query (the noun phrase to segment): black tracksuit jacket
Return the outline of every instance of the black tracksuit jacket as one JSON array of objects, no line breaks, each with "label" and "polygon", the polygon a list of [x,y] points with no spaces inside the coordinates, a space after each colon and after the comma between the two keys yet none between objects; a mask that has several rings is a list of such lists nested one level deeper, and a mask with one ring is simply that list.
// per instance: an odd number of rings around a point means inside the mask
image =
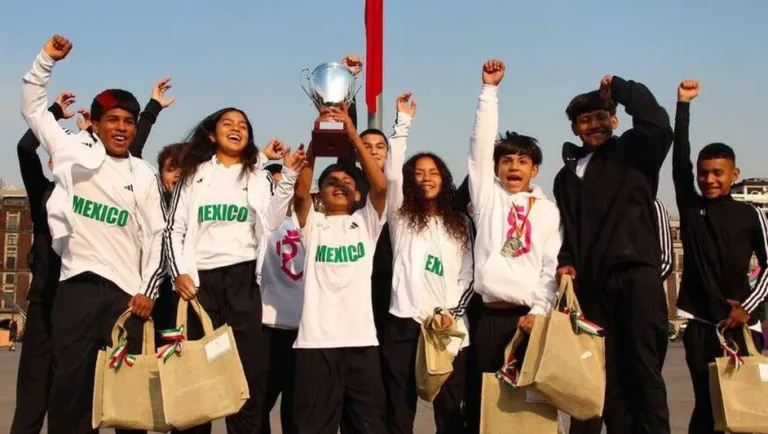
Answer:
[{"label": "black tracksuit jacket", "polygon": [[564,241],[559,257],[559,266],[573,265],[578,274],[577,283],[580,296],[587,298],[600,292],[602,284],[612,272],[638,266],[650,266],[661,272],[658,227],[654,206],[659,180],[659,171],[670,149],[673,134],[668,114],[658,103],[650,91],[642,84],[614,76],[611,87],[611,94],[616,103],[623,105],[633,121],[633,127],[618,137],[613,137],[594,151],[582,180],[576,175],[575,170],[578,160],[589,153],[584,147],[568,143],[563,145],[563,157],[565,165],[556,176],[553,189],[564,227]]}]

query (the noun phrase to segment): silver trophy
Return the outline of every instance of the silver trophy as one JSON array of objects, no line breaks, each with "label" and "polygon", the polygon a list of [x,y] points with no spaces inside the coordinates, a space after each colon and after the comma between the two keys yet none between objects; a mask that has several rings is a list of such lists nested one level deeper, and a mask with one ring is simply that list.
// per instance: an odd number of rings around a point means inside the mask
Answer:
[{"label": "silver trophy", "polygon": [[[319,64],[310,72],[309,68],[302,69],[301,87],[319,111],[326,107],[340,106],[343,102],[349,104],[362,86],[355,88],[355,75],[343,64],[335,62]],[[342,122],[318,119],[315,123],[312,135],[312,145],[316,156],[347,157],[353,152],[349,142],[347,132]]]}]

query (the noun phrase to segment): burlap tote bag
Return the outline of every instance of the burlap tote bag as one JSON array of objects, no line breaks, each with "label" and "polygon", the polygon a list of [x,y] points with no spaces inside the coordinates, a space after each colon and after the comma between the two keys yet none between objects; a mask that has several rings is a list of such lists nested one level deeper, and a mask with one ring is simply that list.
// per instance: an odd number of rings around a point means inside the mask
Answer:
[{"label": "burlap tote bag", "polygon": [[716,430],[728,432],[751,433],[768,433],[768,359],[757,351],[749,328],[744,325],[743,330],[748,357],[738,356],[738,348],[733,341],[726,341],[718,326],[718,336],[725,355],[709,364],[709,383],[711,402]]},{"label": "burlap tote bag", "polygon": [[210,318],[196,299],[190,302],[202,323],[204,336],[201,340],[187,341],[187,311],[189,302],[180,299],[177,310],[177,329],[161,332],[164,338],[173,342],[161,349],[157,354],[166,421],[174,427],[181,430],[237,413],[249,397],[248,386],[238,352],[231,327],[226,324],[214,330]]},{"label": "burlap tote bag", "polygon": [[[545,398],[530,387],[518,387],[514,384],[514,380],[503,374],[501,370],[496,373],[483,373],[482,388],[480,423],[480,434],[488,434],[509,433],[514,428],[514,432],[525,432],[547,434],[558,434],[558,412],[556,408],[547,402]],[[518,330],[512,341],[508,344],[505,350],[505,360],[514,359],[514,352],[524,339],[523,331]],[[547,325],[537,317],[532,334],[536,332],[536,328],[542,329]]]},{"label": "burlap tote bag", "polygon": [[92,424],[94,429],[105,428],[116,428],[165,432],[172,428],[166,423],[163,411],[163,403],[158,371],[158,365],[155,353],[155,331],[151,318],[144,322],[143,331],[142,353],[138,355],[127,354],[127,334],[124,328],[125,322],[132,315],[129,309],[119,317],[112,331],[112,346],[100,351],[97,356],[92,413]]},{"label": "burlap tote bag", "polygon": [[[501,372],[510,377],[514,377],[514,384],[520,387],[531,386],[557,408],[578,420],[585,420],[602,415],[606,388],[604,340],[601,327],[588,321],[582,316],[580,306],[574,294],[572,279],[563,275],[555,308],[549,317],[537,316],[535,325],[531,333],[522,368],[517,368],[513,351]],[[558,311],[564,298],[565,306]]]},{"label": "burlap tote bag", "polygon": [[415,372],[418,396],[431,403],[439,392],[442,386],[452,373],[455,355],[448,351],[448,347],[452,339],[465,339],[465,333],[457,329],[456,320],[448,310],[436,309],[434,314],[427,317],[421,324],[421,333],[418,344],[416,358]]}]

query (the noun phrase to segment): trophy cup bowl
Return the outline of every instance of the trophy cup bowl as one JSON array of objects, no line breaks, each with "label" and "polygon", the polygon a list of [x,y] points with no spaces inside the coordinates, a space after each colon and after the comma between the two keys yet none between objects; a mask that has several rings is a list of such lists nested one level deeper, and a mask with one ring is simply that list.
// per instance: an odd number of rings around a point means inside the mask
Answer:
[{"label": "trophy cup bowl", "polygon": [[[328,107],[337,107],[345,103],[350,104],[359,89],[355,90],[355,75],[341,63],[330,62],[318,65],[310,72],[308,68],[302,70],[302,88],[318,110]],[[346,128],[342,122],[318,119],[315,123],[312,135],[312,144],[315,155],[323,157],[347,157],[353,155],[353,150],[348,138]]]}]

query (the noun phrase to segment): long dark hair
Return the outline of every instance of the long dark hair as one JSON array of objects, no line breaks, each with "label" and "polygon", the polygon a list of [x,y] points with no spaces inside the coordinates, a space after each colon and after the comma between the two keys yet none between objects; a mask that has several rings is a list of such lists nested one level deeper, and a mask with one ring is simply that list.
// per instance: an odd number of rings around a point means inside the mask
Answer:
[{"label": "long dark hair", "polygon": [[246,120],[249,138],[245,148],[242,152],[242,161],[243,167],[240,177],[244,176],[248,172],[255,172],[259,151],[254,141],[254,135],[252,126],[246,114],[240,109],[229,107],[217,111],[203,119],[191,132],[185,140],[188,144],[179,157],[179,166],[181,170],[181,178],[187,180],[195,174],[200,164],[210,160],[216,152],[217,144],[211,141],[209,136],[215,133],[217,123],[226,113],[234,111],[241,113]]},{"label": "long dark hair", "polygon": [[415,168],[417,161],[423,158],[430,158],[434,161],[442,180],[441,190],[434,201],[436,215],[442,219],[450,236],[461,244],[463,250],[469,249],[469,232],[465,214],[455,207],[455,201],[456,189],[451,172],[443,160],[433,153],[419,153],[407,160],[403,167],[403,203],[398,213],[409,221],[409,227],[418,232],[426,228],[430,217],[428,213],[428,203],[422,191],[417,185],[415,175]]}]

